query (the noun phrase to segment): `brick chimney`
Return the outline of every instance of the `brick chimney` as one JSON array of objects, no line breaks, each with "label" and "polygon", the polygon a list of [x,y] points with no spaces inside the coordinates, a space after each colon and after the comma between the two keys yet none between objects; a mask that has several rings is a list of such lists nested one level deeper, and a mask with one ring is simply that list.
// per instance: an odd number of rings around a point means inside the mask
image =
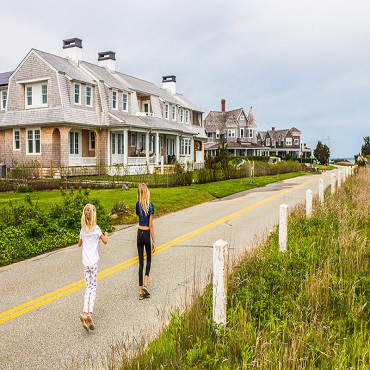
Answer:
[{"label": "brick chimney", "polygon": [[226,101],[227,100],[223,99],[221,101],[221,112],[225,112],[225,109]]},{"label": "brick chimney", "polygon": [[171,93],[176,94],[176,76],[172,75],[168,75],[170,76],[162,76],[162,85],[163,89],[166,89],[170,91]]},{"label": "brick chimney", "polygon": [[111,71],[115,71],[115,63],[116,59],[115,56],[115,52],[111,51],[108,51],[104,52],[99,52],[98,55],[98,65],[102,67],[104,67],[110,70]]},{"label": "brick chimney", "polygon": [[82,39],[76,38],[73,38],[69,39],[63,40],[63,54],[64,58],[68,58],[77,63],[78,62],[82,60]]},{"label": "brick chimney", "polygon": [[272,131],[275,131],[275,127],[272,127]]}]

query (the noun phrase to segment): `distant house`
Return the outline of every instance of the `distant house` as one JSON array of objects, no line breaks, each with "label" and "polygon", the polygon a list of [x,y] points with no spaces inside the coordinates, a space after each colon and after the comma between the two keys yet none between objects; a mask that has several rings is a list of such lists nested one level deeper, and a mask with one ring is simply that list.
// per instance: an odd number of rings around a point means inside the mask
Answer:
[{"label": "distant house", "polygon": [[306,158],[310,158],[311,154],[311,149],[301,142],[301,132],[293,126],[291,129],[276,130],[274,126],[272,129],[265,132],[261,131],[257,133],[257,142],[263,146],[266,150],[268,156],[278,156],[284,158],[287,154],[292,158],[298,158],[302,157]]},{"label": "distant house", "polygon": [[237,110],[226,111],[225,106],[226,102],[223,98],[221,101],[221,111],[210,111],[204,121],[204,127],[206,132],[207,138],[205,145],[205,152],[207,153],[214,154],[221,144],[223,142],[227,143],[227,147],[230,153],[231,154],[237,156],[257,156],[262,155],[263,148],[257,141],[257,125],[253,113],[252,107],[251,107],[247,116],[243,108],[235,109]]},{"label": "distant house", "polygon": [[207,138],[205,145],[205,152],[214,155],[222,143],[227,144],[227,148],[230,154],[234,156],[279,156],[283,158],[288,154],[293,158],[306,157],[310,157],[312,150],[301,143],[301,132],[295,128],[280,130],[275,130],[275,128],[266,132],[258,131],[257,124],[251,106],[247,116],[242,108],[230,111],[226,111],[225,106],[225,99],[221,99],[221,111],[210,111],[204,121],[204,127],[206,132]]},{"label": "distant house", "polygon": [[23,163],[38,161],[48,174],[50,166],[55,171],[58,167],[97,166],[121,167],[132,172],[169,163],[175,159],[182,163],[202,163],[204,156],[204,142],[206,138],[202,118],[203,112],[187,98],[176,91],[176,77],[172,75],[162,77],[162,87],[158,87],[154,84],[115,70],[116,58],[113,51],[99,52],[97,65],[82,60],[82,39],[75,38],[63,41],[63,57],[34,49],[29,52],[13,72],[0,73],[0,91],[1,99],[0,122],[0,161],[11,167],[14,162]]}]

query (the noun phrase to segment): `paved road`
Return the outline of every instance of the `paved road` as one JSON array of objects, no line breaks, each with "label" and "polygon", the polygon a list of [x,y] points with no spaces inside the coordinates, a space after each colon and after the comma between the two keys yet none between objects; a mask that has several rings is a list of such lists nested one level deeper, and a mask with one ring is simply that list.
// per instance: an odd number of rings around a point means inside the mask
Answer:
[{"label": "paved road", "polygon": [[[280,205],[286,203],[291,211],[296,205],[304,202],[307,188],[317,195],[319,178],[323,178],[325,188],[329,187],[333,171],[317,175],[304,176],[272,184],[266,187],[245,192],[219,200],[210,202],[154,219],[157,247],[153,260],[149,286],[152,295],[150,299],[138,301],[136,242],[136,226],[129,226],[111,234],[108,244],[100,246],[99,280],[95,310],[96,331],[87,333],[82,327],[78,317],[82,309],[84,287],[81,251],[76,245],[9,266],[0,268],[0,369],[105,369],[119,357],[119,352],[135,351],[157,336],[168,321],[170,315],[177,307],[181,310],[190,303],[193,295],[202,290],[209,280],[212,264],[212,247],[215,240],[222,239],[229,243],[229,257],[233,262],[247,249],[259,243],[278,223]],[[123,345],[118,351],[117,344]]]}]

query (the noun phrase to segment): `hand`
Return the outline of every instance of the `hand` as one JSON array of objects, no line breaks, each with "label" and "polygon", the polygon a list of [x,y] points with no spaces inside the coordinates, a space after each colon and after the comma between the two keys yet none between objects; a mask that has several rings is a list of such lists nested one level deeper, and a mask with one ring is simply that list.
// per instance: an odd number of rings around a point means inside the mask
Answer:
[{"label": "hand", "polygon": [[152,242],[152,252],[155,252],[155,242]]}]

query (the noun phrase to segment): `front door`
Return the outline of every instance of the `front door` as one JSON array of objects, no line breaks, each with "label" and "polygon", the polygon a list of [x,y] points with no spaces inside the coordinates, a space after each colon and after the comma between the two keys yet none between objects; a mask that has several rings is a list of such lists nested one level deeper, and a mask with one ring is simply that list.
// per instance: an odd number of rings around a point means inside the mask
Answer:
[{"label": "front door", "polygon": [[111,135],[111,147],[112,163],[113,165],[117,164],[121,164],[124,163],[124,135],[125,134],[121,133],[112,132]]}]

